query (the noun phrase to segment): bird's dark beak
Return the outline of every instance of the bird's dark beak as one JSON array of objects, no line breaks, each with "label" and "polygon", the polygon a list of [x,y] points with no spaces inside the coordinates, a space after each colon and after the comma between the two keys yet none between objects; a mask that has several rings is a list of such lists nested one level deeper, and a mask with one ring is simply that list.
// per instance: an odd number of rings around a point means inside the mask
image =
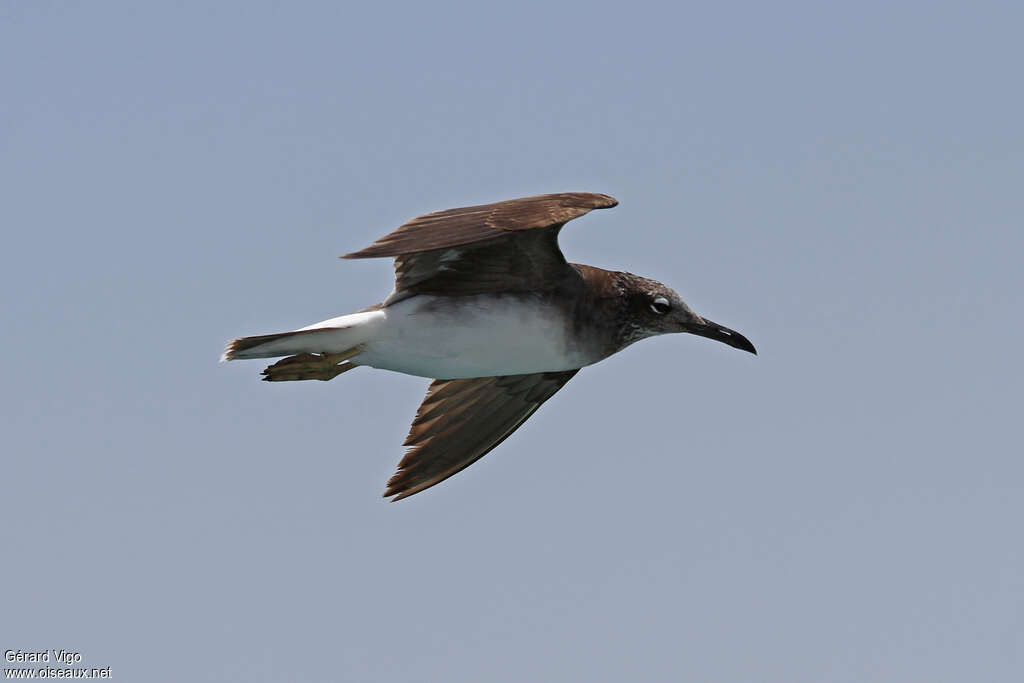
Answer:
[{"label": "bird's dark beak", "polygon": [[699,318],[695,321],[689,321],[683,325],[684,331],[693,334],[716,340],[738,349],[746,351],[756,355],[757,351],[751,342],[741,334],[707,319]]}]

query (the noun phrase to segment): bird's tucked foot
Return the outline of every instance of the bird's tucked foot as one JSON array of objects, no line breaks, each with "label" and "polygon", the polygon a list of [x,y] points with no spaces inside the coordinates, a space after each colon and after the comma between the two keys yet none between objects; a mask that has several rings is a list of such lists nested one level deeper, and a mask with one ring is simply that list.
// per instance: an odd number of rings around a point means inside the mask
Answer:
[{"label": "bird's tucked foot", "polygon": [[352,363],[346,361],[355,356],[362,350],[359,346],[338,354],[329,354],[303,353],[285,358],[270,366],[262,371],[264,381],[296,381],[313,379],[327,381],[355,367]]}]

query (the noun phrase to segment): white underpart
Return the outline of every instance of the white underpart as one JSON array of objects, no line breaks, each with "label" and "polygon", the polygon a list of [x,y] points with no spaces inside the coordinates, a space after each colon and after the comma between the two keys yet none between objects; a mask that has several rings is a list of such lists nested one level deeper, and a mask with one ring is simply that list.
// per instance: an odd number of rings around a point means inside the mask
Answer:
[{"label": "white underpart", "polygon": [[437,297],[421,295],[404,300],[380,310],[343,316],[312,325],[304,329],[338,328],[337,335],[319,340],[330,344],[323,352],[339,352],[360,343],[364,350],[350,362],[409,374],[441,379],[519,374],[576,369],[589,361],[568,349],[565,323],[555,308],[543,305],[540,300],[507,295],[485,295],[462,297]]}]

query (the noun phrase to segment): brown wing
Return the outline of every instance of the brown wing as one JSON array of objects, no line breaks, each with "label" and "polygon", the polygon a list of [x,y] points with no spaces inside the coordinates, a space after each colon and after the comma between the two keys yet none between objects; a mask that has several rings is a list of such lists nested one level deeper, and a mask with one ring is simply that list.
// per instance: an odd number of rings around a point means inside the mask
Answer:
[{"label": "brown wing", "polygon": [[411,447],[399,464],[397,473],[389,480],[384,496],[400,500],[432,486],[464,469],[493,449],[525,422],[538,408],[576,374],[578,370],[569,371],[433,381],[424,400],[418,410],[404,445]]},{"label": "brown wing", "polygon": [[531,291],[562,286],[565,280],[575,280],[579,277],[567,264],[558,246],[557,235],[564,223],[597,208],[614,207],[618,201],[606,195],[585,193],[562,193],[516,199],[492,204],[441,211],[414,219],[362,251],[346,255],[346,258],[395,257],[396,289],[387,304],[415,294],[466,295],[500,291]]},{"label": "brown wing", "polygon": [[608,195],[589,193],[560,193],[526,197],[489,204],[438,211],[411,220],[365,249],[344,256],[348,258],[392,257],[465,245],[498,237],[508,232],[523,231],[559,226],[594,209],[611,208],[619,203]]}]

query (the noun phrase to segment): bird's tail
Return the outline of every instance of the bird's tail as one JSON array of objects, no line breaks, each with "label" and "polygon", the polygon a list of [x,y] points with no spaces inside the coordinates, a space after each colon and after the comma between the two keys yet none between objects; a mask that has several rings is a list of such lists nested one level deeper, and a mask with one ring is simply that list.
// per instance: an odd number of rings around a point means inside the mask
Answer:
[{"label": "bird's tail", "polygon": [[221,358],[222,361],[279,357],[303,353],[319,353],[334,345],[332,337],[336,335],[336,330],[328,329],[312,329],[238,338],[229,342]]},{"label": "bird's tail", "polygon": [[325,333],[338,331],[334,330],[317,329],[240,338],[230,342],[222,357],[222,361],[283,356],[288,356],[261,371],[265,381],[329,380],[346,371],[356,366],[348,361],[363,350],[358,345],[335,354],[311,349],[326,349],[332,338],[324,338]]},{"label": "bird's tail", "polygon": [[238,338],[230,341],[221,357],[222,361],[279,357],[301,354],[342,354],[371,340],[387,316],[381,310],[373,309],[358,312],[323,321],[298,330],[279,333]]},{"label": "bird's tail", "polygon": [[299,330],[266,335],[243,337],[230,341],[221,358],[222,361],[288,356],[262,371],[266,381],[328,380],[357,365],[356,361],[348,362],[362,352],[365,343],[372,340],[386,318],[386,314],[373,306],[371,309],[323,321]]}]

